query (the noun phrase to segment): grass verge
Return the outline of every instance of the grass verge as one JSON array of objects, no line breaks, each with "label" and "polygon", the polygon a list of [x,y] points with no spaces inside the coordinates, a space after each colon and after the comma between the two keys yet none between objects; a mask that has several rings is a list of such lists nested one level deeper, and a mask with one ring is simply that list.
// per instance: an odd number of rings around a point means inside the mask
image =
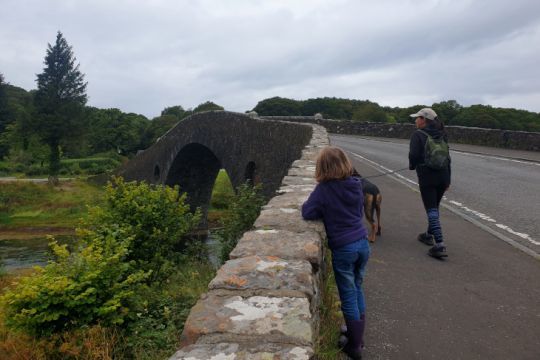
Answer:
[{"label": "grass verge", "polygon": [[[321,303],[319,307],[320,321],[320,327],[315,352],[316,360],[332,360],[341,359],[343,354],[337,346],[339,335],[339,326],[343,323],[343,319],[341,311],[339,296],[333,273],[331,259],[331,253],[329,249],[326,249],[325,256],[325,262],[326,270],[323,276],[322,282]],[[348,358],[345,355],[344,359]]]}]

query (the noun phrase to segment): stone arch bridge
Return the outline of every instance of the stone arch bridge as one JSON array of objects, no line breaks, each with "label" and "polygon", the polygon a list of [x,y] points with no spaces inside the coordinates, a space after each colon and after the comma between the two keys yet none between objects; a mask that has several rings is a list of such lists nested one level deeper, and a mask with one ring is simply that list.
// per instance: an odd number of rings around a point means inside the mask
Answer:
[{"label": "stone arch bridge", "polygon": [[211,111],[193,115],[181,121],[164,135],[152,146],[139,154],[122,168],[118,173],[127,180],[145,181],[154,184],[179,185],[182,191],[187,193],[190,206],[199,207],[206,213],[213,187],[218,171],[222,168],[226,170],[234,188],[249,180],[263,185],[263,193],[267,199],[275,192],[294,160],[298,159],[304,146],[309,143],[312,135],[312,127],[308,125],[266,120],[239,113],[223,111]]}]

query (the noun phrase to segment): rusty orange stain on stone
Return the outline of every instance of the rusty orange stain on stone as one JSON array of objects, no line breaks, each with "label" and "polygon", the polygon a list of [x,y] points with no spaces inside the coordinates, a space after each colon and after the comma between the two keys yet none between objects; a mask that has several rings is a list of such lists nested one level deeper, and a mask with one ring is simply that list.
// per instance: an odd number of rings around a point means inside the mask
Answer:
[{"label": "rusty orange stain on stone", "polygon": [[230,276],[227,280],[226,278],[225,283],[239,287],[241,287],[247,284],[247,280],[239,277],[235,275],[232,275],[234,276]]},{"label": "rusty orange stain on stone", "polygon": [[315,244],[311,243],[304,245],[304,250],[307,252],[315,252],[319,249],[318,248]]},{"label": "rusty orange stain on stone", "polygon": [[270,261],[276,261],[280,260],[280,258],[275,256],[267,256],[267,259]]}]

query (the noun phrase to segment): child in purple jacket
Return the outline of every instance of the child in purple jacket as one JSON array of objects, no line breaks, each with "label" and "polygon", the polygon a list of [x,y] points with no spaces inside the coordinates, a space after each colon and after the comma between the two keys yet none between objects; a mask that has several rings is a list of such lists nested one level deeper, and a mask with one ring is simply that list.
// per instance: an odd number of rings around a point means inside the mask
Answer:
[{"label": "child in purple jacket", "polygon": [[365,327],[365,303],[362,285],[366,266],[370,253],[366,230],[363,224],[363,197],[361,181],[357,177],[352,177],[353,169],[350,161],[344,152],[336,147],[326,147],[319,154],[316,163],[315,177],[318,183],[314,190],[302,207],[302,215],[304,219],[311,220],[322,219],[325,226],[329,246],[332,252],[332,264],[341,302],[341,307],[347,328],[346,332],[347,340],[343,351],[353,359],[361,359],[361,350],[363,346],[363,335]]}]

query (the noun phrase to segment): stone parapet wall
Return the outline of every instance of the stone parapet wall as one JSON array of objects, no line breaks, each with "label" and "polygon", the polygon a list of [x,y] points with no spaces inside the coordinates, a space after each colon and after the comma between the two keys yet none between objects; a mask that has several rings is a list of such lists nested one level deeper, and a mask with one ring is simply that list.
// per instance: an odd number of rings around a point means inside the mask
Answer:
[{"label": "stone parapet wall", "polygon": [[[455,126],[445,126],[447,131],[450,143],[457,143],[497,147],[520,150],[540,151],[540,133],[534,132],[515,131],[469,127]],[[358,122],[346,120],[337,120],[323,119],[316,117],[290,117],[271,116],[262,118],[275,120],[308,123],[314,123],[325,127],[329,133],[371,136],[378,137],[400,138],[407,139],[411,136],[415,129],[414,124],[402,123],[396,124],[380,123]]]},{"label": "stone parapet wall", "polygon": [[256,360],[270,359],[299,360],[312,359],[319,325],[318,308],[320,301],[320,284],[323,272],[325,231],[322,222],[303,221],[300,208],[316,185],[314,178],[315,159],[320,149],[329,144],[327,132],[322,126],[313,125],[312,139],[302,152],[301,158],[293,162],[276,195],[263,208],[252,229],[244,234],[230,255],[230,259],[218,271],[216,276],[209,285],[209,292],[204,295],[191,310],[182,335],[182,347],[170,359],[201,360],[215,359]]}]

